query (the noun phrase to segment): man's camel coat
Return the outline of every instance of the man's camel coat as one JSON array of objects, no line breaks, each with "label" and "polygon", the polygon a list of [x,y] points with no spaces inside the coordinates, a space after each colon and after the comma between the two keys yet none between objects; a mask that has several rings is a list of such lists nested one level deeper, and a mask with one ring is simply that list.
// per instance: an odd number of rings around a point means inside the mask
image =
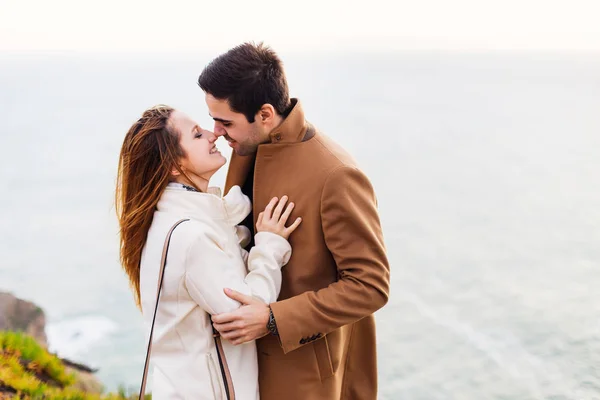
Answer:
[{"label": "man's camel coat", "polygon": [[317,400],[341,399],[375,400],[377,396],[376,332],[373,313],[387,303],[389,292],[389,268],[374,191],[369,181],[349,154],[306,122],[300,102],[294,99],[294,107],[283,123],[270,134],[270,142],[259,146],[256,154],[251,156],[232,155],[225,188],[226,192],[234,185],[240,185],[253,202],[253,215],[246,221],[251,229],[255,226],[257,217],[272,198],[287,195],[296,205],[289,222],[300,216],[304,220],[290,238],[293,251],[290,261],[283,269],[282,287],[278,301],[271,304],[280,337],[269,335],[257,341],[260,395],[262,400]]}]

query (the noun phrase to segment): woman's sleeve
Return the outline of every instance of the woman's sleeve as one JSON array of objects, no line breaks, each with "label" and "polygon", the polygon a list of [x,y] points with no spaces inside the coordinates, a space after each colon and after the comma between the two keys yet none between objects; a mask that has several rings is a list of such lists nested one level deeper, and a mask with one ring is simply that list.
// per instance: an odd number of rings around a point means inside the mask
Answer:
[{"label": "woman's sleeve", "polygon": [[277,301],[281,287],[281,267],[288,263],[291,256],[292,249],[288,241],[279,235],[268,232],[260,232],[255,235],[255,246],[250,250],[247,263],[248,273],[245,281],[252,287],[252,295],[259,298],[267,304]]},{"label": "woman's sleeve", "polygon": [[278,295],[281,283],[281,266],[287,262],[291,253],[291,249],[288,242],[282,238],[260,238],[256,237],[260,242],[250,253],[248,264],[250,272],[244,277],[239,274],[239,267],[232,264],[243,262],[237,255],[229,255],[216,239],[207,235],[197,238],[187,250],[185,283],[190,295],[199,306],[211,314],[217,314],[236,310],[240,304],[226,296],[223,289],[230,288],[239,292],[264,299],[270,299],[274,294]]},{"label": "woman's sleeve", "polygon": [[242,225],[238,225],[234,228],[236,229],[236,234],[240,248],[240,252],[242,256],[245,265],[247,265],[249,252],[244,249],[249,245],[251,241],[251,234],[250,230],[246,226]]}]

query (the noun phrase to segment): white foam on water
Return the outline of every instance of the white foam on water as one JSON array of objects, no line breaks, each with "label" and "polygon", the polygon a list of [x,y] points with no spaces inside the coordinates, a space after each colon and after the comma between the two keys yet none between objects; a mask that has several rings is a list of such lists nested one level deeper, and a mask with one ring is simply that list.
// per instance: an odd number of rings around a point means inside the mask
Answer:
[{"label": "white foam on water", "polygon": [[80,317],[47,324],[46,330],[49,346],[49,350],[56,353],[61,357],[70,359],[74,361],[83,361],[77,359],[84,354],[92,347],[100,342],[109,335],[117,331],[118,325],[113,321],[105,316],[96,315]]},{"label": "white foam on water", "polygon": [[[527,351],[514,335],[510,335],[509,340],[502,341],[495,339],[476,329],[468,323],[438,312],[414,292],[404,291],[396,295],[417,308],[420,314],[435,324],[444,328],[463,338],[470,344],[478,349],[514,379],[522,382],[529,391],[531,396],[536,399],[547,398],[546,393],[550,392],[554,394],[559,393],[566,398],[577,391],[578,385],[573,379],[563,374],[561,370],[555,365],[550,363],[546,360],[542,360]],[[543,376],[552,376],[554,383],[544,386],[540,383]]]}]

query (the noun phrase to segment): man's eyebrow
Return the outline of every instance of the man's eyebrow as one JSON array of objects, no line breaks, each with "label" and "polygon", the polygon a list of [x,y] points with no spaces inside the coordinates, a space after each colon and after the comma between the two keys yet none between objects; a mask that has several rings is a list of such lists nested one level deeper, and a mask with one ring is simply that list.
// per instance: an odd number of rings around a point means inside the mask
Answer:
[{"label": "man's eyebrow", "polygon": [[228,123],[232,122],[231,120],[227,120],[220,118],[212,117],[212,116],[209,112],[209,116],[215,121],[223,123]]}]

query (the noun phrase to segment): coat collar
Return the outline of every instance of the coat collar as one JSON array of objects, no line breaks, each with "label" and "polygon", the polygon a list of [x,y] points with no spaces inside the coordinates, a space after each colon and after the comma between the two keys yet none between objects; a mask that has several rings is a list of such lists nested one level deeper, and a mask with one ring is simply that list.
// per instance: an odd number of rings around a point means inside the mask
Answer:
[{"label": "coat collar", "polygon": [[[293,108],[284,121],[269,134],[270,142],[263,144],[258,147],[267,146],[271,144],[286,144],[300,142],[303,140],[308,128],[301,102],[296,98],[291,99]],[[232,152],[232,154],[226,180],[225,191],[227,191],[235,185],[243,185],[251,168],[254,163],[256,158],[256,154],[247,156],[240,156]]]},{"label": "coat collar", "polygon": [[281,124],[272,131],[269,136],[272,144],[291,143],[301,142],[305,134],[306,134],[307,126],[303,109],[299,99],[291,99],[293,109],[291,111]]},{"label": "coat collar", "polygon": [[157,205],[157,212],[175,213],[182,216],[188,216],[195,219],[202,220],[212,219],[221,220],[232,226],[236,225],[242,222],[251,210],[251,203],[248,197],[243,194],[239,186],[233,186],[226,196],[220,197],[220,188],[209,188],[208,193],[188,191],[178,184],[174,183],[170,183],[164,191]]}]

